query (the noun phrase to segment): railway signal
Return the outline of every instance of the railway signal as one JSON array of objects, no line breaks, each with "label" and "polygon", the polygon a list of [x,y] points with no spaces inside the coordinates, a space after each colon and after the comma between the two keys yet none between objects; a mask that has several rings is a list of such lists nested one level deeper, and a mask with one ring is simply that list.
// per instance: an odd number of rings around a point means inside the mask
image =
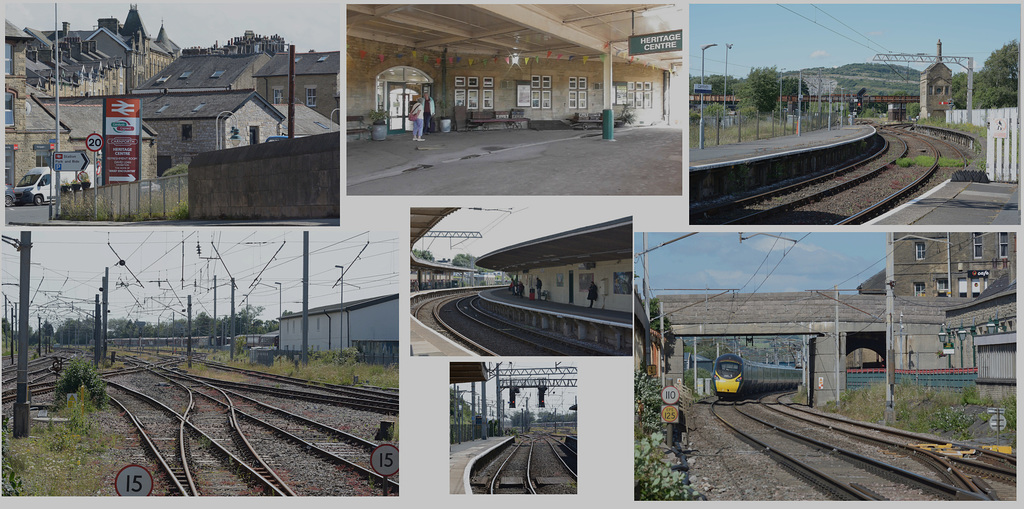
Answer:
[{"label": "railway signal", "polygon": [[545,407],[545,399],[546,387],[539,387],[538,390],[539,401],[538,405],[540,409]]},{"label": "railway signal", "polygon": [[509,408],[515,408],[516,402],[516,395],[519,391],[519,389],[517,388],[512,388],[510,391]]}]

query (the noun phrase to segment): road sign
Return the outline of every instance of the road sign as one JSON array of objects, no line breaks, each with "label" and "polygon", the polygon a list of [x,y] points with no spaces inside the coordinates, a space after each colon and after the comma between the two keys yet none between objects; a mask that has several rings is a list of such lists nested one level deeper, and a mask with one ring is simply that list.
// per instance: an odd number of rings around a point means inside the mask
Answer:
[{"label": "road sign", "polygon": [[87,149],[91,151],[96,152],[102,149],[104,144],[103,137],[98,133],[93,133],[87,136],[86,145]]},{"label": "road sign", "polygon": [[1002,431],[1006,426],[1007,422],[1005,417],[1001,414],[997,414],[990,418],[989,421],[990,428],[996,431]]},{"label": "road sign", "polygon": [[119,496],[148,496],[152,493],[153,483],[152,475],[146,468],[136,464],[125,466],[117,475],[115,481],[115,485],[116,491]]},{"label": "road sign", "polygon": [[661,399],[665,405],[675,405],[679,400],[679,392],[677,388],[673,386],[667,386],[662,389],[661,394]]},{"label": "road sign", "polygon": [[83,170],[88,167],[90,161],[85,151],[77,151],[75,152],[58,152],[54,154],[54,167],[56,171],[71,171],[78,172]]},{"label": "road sign", "polygon": [[677,423],[679,415],[678,414],[678,409],[674,406],[668,405],[664,405],[661,410],[661,418],[662,422],[669,423]]},{"label": "road sign", "polygon": [[997,118],[993,120],[993,138],[1007,138],[1008,134],[1009,124],[1006,118]]},{"label": "road sign", "polygon": [[396,446],[389,444],[382,444],[375,448],[371,454],[371,466],[376,473],[382,476],[387,477],[394,475],[399,471],[399,451]]},{"label": "road sign", "polygon": [[712,92],[712,88],[711,84],[694,84],[694,94],[709,94]]}]

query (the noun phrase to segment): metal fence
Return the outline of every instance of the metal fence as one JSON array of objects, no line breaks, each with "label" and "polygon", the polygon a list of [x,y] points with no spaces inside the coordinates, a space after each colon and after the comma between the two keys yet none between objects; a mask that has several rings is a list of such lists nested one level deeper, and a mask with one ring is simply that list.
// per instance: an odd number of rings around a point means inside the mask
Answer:
[{"label": "metal fence", "polygon": [[[745,115],[705,116],[705,147],[732,144],[797,134],[797,115],[788,115],[782,118],[777,114],[766,113],[751,116]],[[804,113],[800,118],[801,132],[808,132],[826,128],[830,119],[828,112]],[[691,121],[690,132],[690,148],[697,148],[699,144],[699,121]],[[838,113],[833,113],[831,117],[833,128],[841,126],[842,120]]]},{"label": "metal fence", "polygon": [[62,193],[62,217],[74,219],[85,219],[123,221],[128,220],[169,218],[173,217],[183,204],[187,208],[188,198],[188,175],[184,174],[128,183],[113,184],[71,193]]},{"label": "metal fence", "polygon": [[[933,387],[953,388],[958,389],[974,384],[978,376],[978,368],[946,368],[942,369],[910,370],[895,370],[896,384],[906,385],[910,384]],[[874,383],[885,383],[885,369],[848,369],[846,374],[847,380],[847,389],[854,389],[866,387]]]}]

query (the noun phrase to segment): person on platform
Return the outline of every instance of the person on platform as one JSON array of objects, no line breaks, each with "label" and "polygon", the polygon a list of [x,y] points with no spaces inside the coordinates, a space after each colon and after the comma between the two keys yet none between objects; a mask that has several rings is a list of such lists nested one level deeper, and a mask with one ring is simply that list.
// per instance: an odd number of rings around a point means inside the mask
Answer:
[{"label": "person on platform", "polygon": [[422,137],[423,133],[424,117],[423,119],[424,99],[422,98],[412,104],[409,114],[409,118],[413,124],[413,141],[425,141]]},{"label": "person on platform", "polygon": [[591,281],[590,285],[588,289],[588,295],[587,299],[591,302],[590,303],[589,307],[592,308],[594,303],[598,297],[598,288],[595,282]]},{"label": "person on platform", "polygon": [[536,295],[538,300],[540,300],[541,296],[542,282],[539,276],[536,280]]},{"label": "person on platform", "polygon": [[423,109],[424,131],[425,134],[429,134],[433,133],[432,124],[432,119],[436,110],[434,101],[431,99],[429,91],[425,91],[422,99],[423,103]]}]

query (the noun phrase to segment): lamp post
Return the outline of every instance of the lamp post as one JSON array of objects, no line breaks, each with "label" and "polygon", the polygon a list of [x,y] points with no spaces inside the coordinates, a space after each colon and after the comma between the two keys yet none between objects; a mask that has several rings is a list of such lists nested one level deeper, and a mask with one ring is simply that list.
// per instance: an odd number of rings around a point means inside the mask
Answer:
[{"label": "lamp post", "polygon": [[723,96],[723,114],[727,114],[727,92],[728,70],[728,52],[734,45],[730,43],[725,44],[726,49],[725,72],[725,78]]},{"label": "lamp post", "polygon": [[344,274],[345,270],[343,265],[335,265],[335,268],[339,268],[341,271],[341,275],[338,282],[339,290],[339,348],[343,350],[345,346],[343,342],[344,312],[344,302],[343,298],[344,292]]},{"label": "lamp post", "polygon": [[783,73],[786,69],[782,67],[779,71],[779,93],[780,115],[780,126],[782,126],[783,134],[785,134],[782,101],[782,89]]},{"label": "lamp post", "polygon": [[[704,104],[703,89],[702,91],[701,96],[699,130],[699,149],[704,149],[704,139],[705,135],[704,130]],[[717,46],[716,42],[711,44],[706,44],[701,46],[702,55],[701,66],[701,85],[704,85],[704,70],[705,52],[708,48]]]},{"label": "lamp post", "polygon": [[[939,333],[937,335],[940,343],[942,346],[944,356],[947,354],[946,350],[947,350],[946,346],[950,343],[949,339],[950,331],[944,323],[940,329]],[[947,358],[947,367],[951,369],[951,358]]]},{"label": "lamp post", "polygon": [[216,149],[220,150],[224,148],[224,134],[221,129],[221,119],[222,115],[227,115],[223,117],[225,121],[230,117],[231,117],[233,113],[229,111],[221,111],[217,116],[215,122],[215,127],[217,128],[216,139]]},{"label": "lamp post", "polygon": [[279,333],[279,347],[281,339],[280,336],[282,328],[282,321],[281,319],[283,314],[282,301],[282,289],[283,287],[281,282],[275,282],[274,284],[278,286],[279,292],[279,315],[278,319]]},{"label": "lamp post", "polygon": [[802,68],[799,72],[798,81],[798,98],[797,111],[798,109],[796,132],[797,136],[801,136],[802,128],[802,100],[803,96],[802,91]]}]

